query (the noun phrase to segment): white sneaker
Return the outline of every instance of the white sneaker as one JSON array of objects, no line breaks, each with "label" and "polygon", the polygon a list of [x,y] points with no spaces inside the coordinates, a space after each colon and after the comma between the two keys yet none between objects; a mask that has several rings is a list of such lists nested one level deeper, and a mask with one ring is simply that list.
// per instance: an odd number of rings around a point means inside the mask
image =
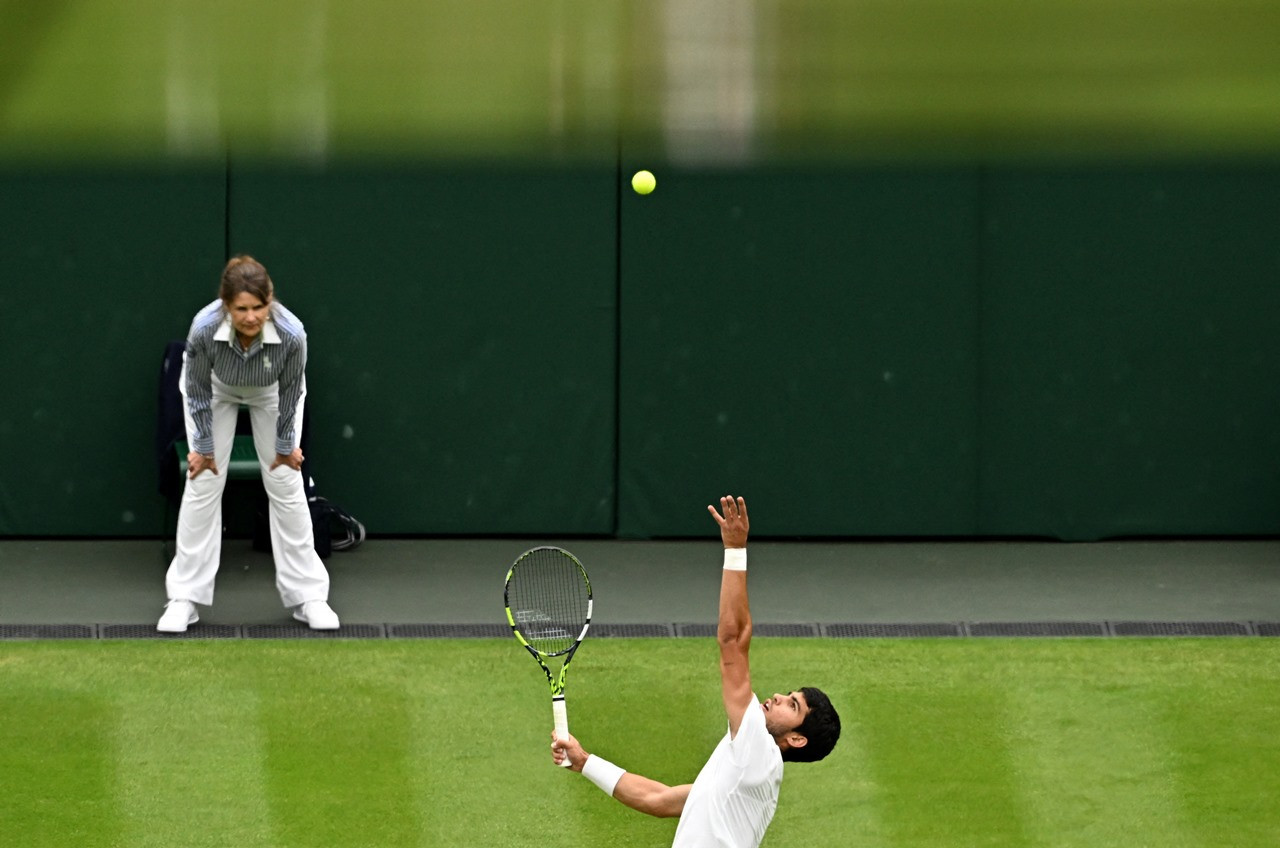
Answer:
[{"label": "white sneaker", "polygon": [[340,628],[339,618],[325,600],[314,600],[303,603],[293,611],[293,618],[307,624],[312,630],[336,630]]},{"label": "white sneaker", "polygon": [[189,625],[198,622],[198,615],[194,604],[190,601],[178,599],[169,601],[157,625],[157,631],[171,633],[185,633]]}]

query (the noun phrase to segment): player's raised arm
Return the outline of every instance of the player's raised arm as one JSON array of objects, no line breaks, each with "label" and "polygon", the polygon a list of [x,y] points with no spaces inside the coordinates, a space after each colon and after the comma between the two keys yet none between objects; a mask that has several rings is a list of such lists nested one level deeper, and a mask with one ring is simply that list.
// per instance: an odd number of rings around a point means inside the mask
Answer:
[{"label": "player's raised arm", "polygon": [[720,594],[717,632],[723,700],[728,720],[730,737],[735,737],[746,708],[753,699],[748,658],[752,627],[747,591],[746,552],[749,524],[745,499],[727,496],[720,499],[720,512],[709,504],[708,509],[719,526],[725,551]]}]

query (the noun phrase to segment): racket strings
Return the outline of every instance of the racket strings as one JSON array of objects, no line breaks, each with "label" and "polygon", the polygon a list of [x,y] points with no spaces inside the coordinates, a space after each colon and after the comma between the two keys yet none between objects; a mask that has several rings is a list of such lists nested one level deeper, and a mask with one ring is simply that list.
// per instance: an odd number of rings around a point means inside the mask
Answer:
[{"label": "racket strings", "polygon": [[568,651],[576,641],[588,619],[590,588],[579,565],[565,553],[555,550],[533,550],[519,561],[513,571],[508,589],[508,602],[516,627],[528,643],[540,653],[553,656]]}]

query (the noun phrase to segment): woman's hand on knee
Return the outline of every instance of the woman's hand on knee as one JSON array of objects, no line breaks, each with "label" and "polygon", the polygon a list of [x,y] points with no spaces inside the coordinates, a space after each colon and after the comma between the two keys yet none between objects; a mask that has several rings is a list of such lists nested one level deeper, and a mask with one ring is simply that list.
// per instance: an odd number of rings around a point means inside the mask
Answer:
[{"label": "woman's hand on knee", "polygon": [[304,457],[300,448],[295,448],[290,454],[277,454],[276,457],[269,470],[273,470],[279,466],[284,465],[296,471],[300,471]]},{"label": "woman's hand on knee", "polygon": [[211,471],[214,475],[218,474],[215,458],[192,451],[188,455],[188,479],[194,479],[201,473],[206,470]]}]

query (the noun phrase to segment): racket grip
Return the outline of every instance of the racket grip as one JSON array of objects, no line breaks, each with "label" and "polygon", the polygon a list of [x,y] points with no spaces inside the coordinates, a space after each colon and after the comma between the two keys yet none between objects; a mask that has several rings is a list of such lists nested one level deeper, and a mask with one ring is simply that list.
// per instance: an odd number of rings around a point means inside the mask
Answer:
[{"label": "racket grip", "polygon": [[[557,740],[567,740],[569,735],[566,704],[563,696],[555,696],[552,700],[554,731]],[[567,755],[560,765],[564,767],[570,767],[570,762]]]}]

